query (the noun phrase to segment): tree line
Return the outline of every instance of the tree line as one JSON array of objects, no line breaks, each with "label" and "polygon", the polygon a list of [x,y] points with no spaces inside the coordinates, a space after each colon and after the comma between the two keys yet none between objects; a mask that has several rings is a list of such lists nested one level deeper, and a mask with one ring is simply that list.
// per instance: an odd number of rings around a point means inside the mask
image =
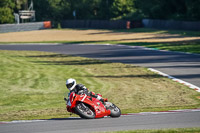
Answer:
[{"label": "tree line", "polygon": [[[86,19],[109,20],[115,20],[119,19],[136,20],[145,18],[158,19],[179,20],[200,21],[200,10],[199,6],[200,4],[200,0],[32,0],[34,4],[34,9],[36,12],[36,21],[40,21],[49,20],[57,22],[68,19]],[[18,13],[19,10],[23,10],[28,9],[28,4],[29,6],[31,0],[0,0],[0,24],[9,23],[14,23],[14,13]]]}]

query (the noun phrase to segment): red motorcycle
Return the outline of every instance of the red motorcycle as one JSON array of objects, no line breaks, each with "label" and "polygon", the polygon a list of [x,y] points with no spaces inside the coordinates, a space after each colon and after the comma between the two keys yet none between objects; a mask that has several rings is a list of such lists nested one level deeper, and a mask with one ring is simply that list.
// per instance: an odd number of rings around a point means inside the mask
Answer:
[{"label": "red motorcycle", "polygon": [[[95,98],[87,95],[85,94],[79,95],[72,92],[67,100],[65,97],[65,99],[67,102],[67,111],[73,113],[77,114],[78,115],[82,118],[88,119],[101,118],[105,116],[116,117],[120,117],[121,113],[120,109],[115,105],[107,101],[107,99],[104,99],[104,102],[102,102]],[[102,96],[99,94],[98,94],[98,95]]]}]

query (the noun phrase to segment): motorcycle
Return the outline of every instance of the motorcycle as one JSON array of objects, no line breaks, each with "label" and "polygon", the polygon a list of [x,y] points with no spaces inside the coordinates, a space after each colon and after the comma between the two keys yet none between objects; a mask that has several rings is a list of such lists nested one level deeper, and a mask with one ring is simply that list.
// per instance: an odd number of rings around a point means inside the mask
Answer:
[{"label": "motorcycle", "polygon": [[[95,98],[87,95],[85,94],[79,95],[72,92],[69,96],[69,98],[67,99],[65,98],[66,103],[67,101],[67,107],[66,107],[68,112],[74,113],[78,115],[82,118],[87,119],[102,118],[106,116],[115,117],[120,117],[121,113],[120,109],[114,104],[110,102],[106,99],[105,98],[103,102]],[[99,94],[98,94],[98,95],[102,96]]]}]

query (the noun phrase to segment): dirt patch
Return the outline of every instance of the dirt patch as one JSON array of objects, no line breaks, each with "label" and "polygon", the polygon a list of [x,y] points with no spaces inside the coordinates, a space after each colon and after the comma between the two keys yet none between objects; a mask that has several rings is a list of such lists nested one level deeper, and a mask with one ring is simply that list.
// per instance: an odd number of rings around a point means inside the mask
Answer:
[{"label": "dirt patch", "polygon": [[63,41],[108,41],[129,42],[165,42],[194,41],[200,40],[200,37],[190,37],[184,36],[177,34],[169,34],[147,33],[143,33],[123,32],[117,32],[110,30],[40,30],[38,31],[17,32],[11,33],[4,33],[0,34],[0,42],[38,42]]}]

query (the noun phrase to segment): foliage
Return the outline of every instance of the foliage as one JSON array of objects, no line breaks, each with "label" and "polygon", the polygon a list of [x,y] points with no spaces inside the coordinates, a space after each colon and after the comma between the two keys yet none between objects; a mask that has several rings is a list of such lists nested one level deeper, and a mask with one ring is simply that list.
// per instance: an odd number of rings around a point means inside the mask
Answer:
[{"label": "foliage", "polygon": [[13,14],[12,16],[13,12],[13,9],[15,5],[14,4],[12,1],[13,0],[2,0],[4,1],[1,0],[0,3],[0,23],[12,23],[14,18]]},{"label": "foliage", "polygon": [[134,1],[132,0],[115,0],[112,5],[111,7],[112,13],[112,17],[114,18],[119,17],[120,19],[120,16],[126,16],[126,14],[127,14],[134,11],[133,4],[134,6]]},{"label": "foliage", "polygon": [[1,24],[6,23],[12,23],[14,19],[13,20],[14,16],[12,14],[12,10],[10,8],[4,7],[5,8],[0,8],[0,23],[3,23]]},{"label": "foliage", "polygon": [[27,8],[28,2],[28,0],[1,0],[0,3],[0,24],[7,23],[13,23],[14,21],[14,14],[13,16],[14,12],[15,12],[15,13],[22,8]]},{"label": "foliage", "polygon": [[[104,19],[108,20],[113,19],[130,19],[132,20],[145,18],[160,19],[186,20],[199,21],[200,19],[200,10],[199,6],[200,4],[200,0],[142,0],[33,0],[34,6],[34,10],[36,10],[36,21],[52,20],[54,22],[58,23],[62,20],[69,19]],[[22,9],[22,10],[27,9],[29,4],[30,4],[30,0],[0,0],[0,6],[1,10],[6,9],[6,11],[1,11],[0,17],[1,19],[0,23],[13,23],[13,17],[9,17],[8,19],[3,16],[12,16],[14,12],[18,14],[18,11]]]},{"label": "foliage", "polygon": [[200,4],[200,0],[161,0],[150,0],[152,1],[146,0],[142,0],[144,1],[139,0],[135,0],[135,7],[139,12],[144,13],[147,18],[160,19],[166,19],[185,20],[200,20],[200,9],[198,5]]}]

